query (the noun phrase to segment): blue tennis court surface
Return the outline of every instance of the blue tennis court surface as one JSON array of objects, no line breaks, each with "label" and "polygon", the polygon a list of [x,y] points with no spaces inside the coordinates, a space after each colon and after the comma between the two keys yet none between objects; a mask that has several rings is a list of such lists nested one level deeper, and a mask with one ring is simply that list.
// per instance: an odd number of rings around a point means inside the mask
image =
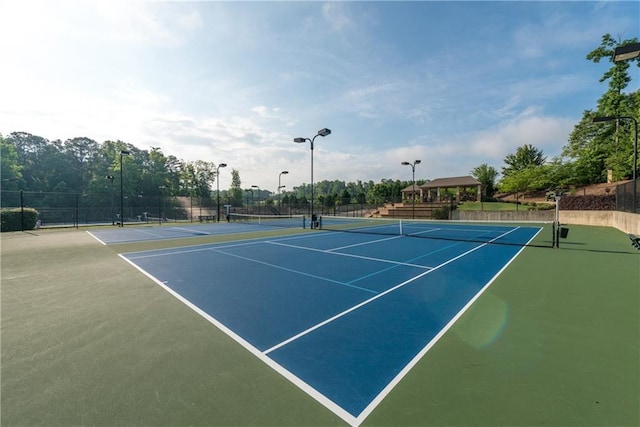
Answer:
[{"label": "blue tennis court surface", "polygon": [[[127,225],[121,228],[97,230],[89,232],[91,235],[103,244],[114,244],[184,238],[214,235],[243,233],[257,231],[256,225],[244,223],[232,223],[220,222],[222,223],[192,224],[186,223],[182,225],[144,226]],[[277,229],[279,227],[270,227],[266,225],[261,225],[258,230]]]},{"label": "blue tennis court surface", "polygon": [[[358,425],[521,250],[522,246],[424,239],[401,236],[387,236],[319,231],[300,235],[123,254],[123,257],[166,289],[350,424]],[[500,228],[492,239],[528,242],[541,230],[535,227],[515,227],[507,229]]]}]

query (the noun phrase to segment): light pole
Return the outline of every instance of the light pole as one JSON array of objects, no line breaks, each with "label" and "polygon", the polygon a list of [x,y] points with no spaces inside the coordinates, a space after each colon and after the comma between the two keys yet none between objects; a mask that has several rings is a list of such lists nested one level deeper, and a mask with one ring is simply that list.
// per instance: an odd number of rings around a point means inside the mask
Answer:
[{"label": "light pole", "polygon": [[313,158],[314,142],[316,137],[320,136],[324,137],[331,134],[331,130],[327,128],[322,128],[324,129],[319,130],[316,135],[312,138],[304,138],[302,137],[294,138],[294,143],[303,143],[307,141],[311,142],[310,143],[311,155],[311,189],[310,212],[311,228],[314,229],[315,227],[315,218],[313,205],[314,203],[314,196],[313,173]]},{"label": "light pole", "polygon": [[219,182],[219,169],[222,168],[227,167],[227,164],[223,163],[220,163],[216,169],[216,173],[217,193],[217,220],[219,223],[220,213],[220,201]]},{"label": "light pole", "polygon": [[637,168],[638,146],[638,121],[634,117],[630,116],[600,116],[592,118],[592,123],[606,122],[620,120],[632,120],[634,123],[634,128],[635,134],[634,138],[633,159],[633,167],[632,176],[633,182],[632,189],[633,193],[632,202],[632,212],[636,214],[637,202]]},{"label": "light pole", "polygon": [[286,186],[281,185],[281,176],[284,174],[288,174],[289,172],[285,170],[285,171],[280,172],[279,176],[278,189],[277,187],[278,193],[278,210],[282,209],[281,208],[280,190]]},{"label": "light pole", "polygon": [[124,205],[123,182],[123,155],[130,155],[130,152],[126,150],[121,150],[120,153],[120,196],[121,200],[120,219],[120,227],[124,227]]},{"label": "light pole", "polygon": [[112,175],[107,175],[105,178],[111,181],[111,211],[112,225],[115,225],[114,210],[114,176]]},{"label": "light pole", "polygon": [[405,161],[401,162],[401,165],[406,165],[411,166],[412,170],[412,219],[415,219],[415,167],[416,165],[421,163],[421,160],[415,160],[413,161],[415,162],[411,163]]}]

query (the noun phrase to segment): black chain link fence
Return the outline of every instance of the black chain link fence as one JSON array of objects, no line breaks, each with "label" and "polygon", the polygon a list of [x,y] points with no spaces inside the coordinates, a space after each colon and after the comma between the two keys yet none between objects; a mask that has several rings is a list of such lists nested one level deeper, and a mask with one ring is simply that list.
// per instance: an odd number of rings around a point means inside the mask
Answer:
[{"label": "black chain link fence", "polygon": [[[222,221],[226,220],[226,206],[230,206],[230,212],[239,213],[272,215],[276,214],[309,214],[310,208],[309,203],[296,205],[282,204],[273,199],[249,201],[241,206],[233,206],[226,200],[220,200],[219,208],[215,197],[143,195],[123,196],[113,193],[72,193],[54,192],[8,191],[1,190],[0,195],[0,208],[5,209],[17,209],[32,208],[38,212],[38,227],[75,227],[91,225],[119,225],[124,218],[123,224],[214,221],[218,219],[218,211]],[[314,212],[318,215],[365,216],[375,210],[375,205],[361,204],[336,205],[329,207],[314,203]]]},{"label": "black chain link fence", "polygon": [[638,184],[638,180],[621,184],[616,187],[616,210],[624,212],[640,213],[640,187]]}]

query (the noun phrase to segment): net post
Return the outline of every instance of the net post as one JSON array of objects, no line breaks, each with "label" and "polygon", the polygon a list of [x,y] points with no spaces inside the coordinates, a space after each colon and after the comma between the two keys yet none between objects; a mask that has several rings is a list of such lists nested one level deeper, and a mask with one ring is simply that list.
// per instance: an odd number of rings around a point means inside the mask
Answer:
[{"label": "net post", "polygon": [[561,195],[559,194],[555,196],[556,205],[555,208],[554,235],[553,237],[554,241],[554,246],[555,248],[559,248],[560,229],[560,205]]}]

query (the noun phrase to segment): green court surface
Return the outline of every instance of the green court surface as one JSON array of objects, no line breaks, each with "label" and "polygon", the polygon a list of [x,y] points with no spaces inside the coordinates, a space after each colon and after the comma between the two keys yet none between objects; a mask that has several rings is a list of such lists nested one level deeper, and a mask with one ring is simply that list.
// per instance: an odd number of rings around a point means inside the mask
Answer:
[{"label": "green court surface", "polygon": [[[342,420],[119,257],[118,253],[220,241],[231,236],[210,236],[183,240],[103,246],[82,230],[41,230],[0,235],[1,255],[1,368],[0,422],[2,426],[65,425],[139,425],[152,426],[216,425],[323,426],[346,424]],[[607,227],[570,226],[569,238],[561,241],[560,249],[527,247],[361,424],[365,426],[534,426],[640,426],[640,255],[623,232]]]}]

